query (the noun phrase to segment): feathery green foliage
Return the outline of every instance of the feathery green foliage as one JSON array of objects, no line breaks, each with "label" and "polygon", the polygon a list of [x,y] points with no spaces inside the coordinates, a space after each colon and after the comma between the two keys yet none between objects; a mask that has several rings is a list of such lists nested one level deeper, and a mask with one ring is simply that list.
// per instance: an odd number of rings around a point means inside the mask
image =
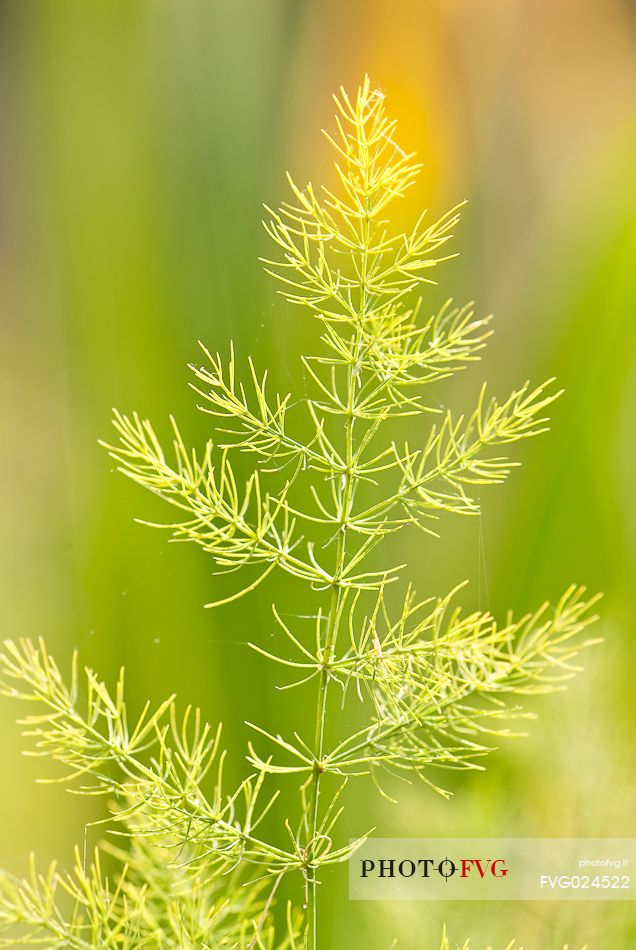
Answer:
[{"label": "feathery green foliage", "polygon": [[[439,950],[471,950],[472,945],[470,940],[466,940],[461,946],[458,944],[451,944],[446,932],[446,928],[444,927],[442,938]],[[516,941],[512,940],[502,950],[524,950],[523,945],[517,943]],[[564,945],[563,950],[569,950],[568,945]],[[589,950],[585,946],[579,949],[582,950]],[[489,946],[486,950],[493,950],[493,948]]]},{"label": "feathery green foliage", "polygon": [[[103,875],[99,852],[90,864],[79,858],[70,877],[52,869],[18,884],[5,877],[0,906],[0,927],[10,946],[14,925],[33,942],[52,947],[318,947],[317,883],[327,865],[347,859],[357,845],[337,841],[343,787],[353,777],[390,771],[416,775],[441,792],[440,769],[477,767],[498,736],[510,733],[512,721],[524,716],[522,697],[557,689],[573,674],[594,599],[572,586],[556,606],[498,624],[488,612],[465,613],[455,603],[460,588],[445,597],[418,599],[413,586],[400,584],[406,565],[387,563],[379,548],[387,536],[416,526],[433,535],[443,513],[478,514],[478,486],[502,482],[514,466],[503,447],[545,431],[547,409],[558,394],[550,382],[533,387],[527,383],[500,401],[480,391],[474,410],[464,416],[440,411],[428,388],[477,360],[489,334],[488,321],[449,301],[438,313],[420,320],[422,289],[444,257],[459,208],[430,224],[423,214],[408,234],[393,234],[386,216],[389,204],[407,192],[420,168],[394,141],[395,123],[386,116],[383,97],[366,79],[353,99],[337,96],[336,133],[327,136],[336,153],[334,189],[299,188],[290,177],[292,198],[264,224],[278,252],[264,263],[288,301],[310,312],[320,328],[320,351],[301,360],[308,396],[272,393],[253,361],[204,351],[205,364],[193,367],[195,390],[217,433],[199,453],[186,447],[174,419],[171,449],[165,450],[149,421],[115,412],[116,443],[107,447],[122,472],[172,505],[177,514],[165,527],[178,540],[194,542],[210,555],[219,571],[237,578],[234,592],[207,606],[221,605],[249,592],[276,568],[306,587],[315,605],[312,629],[292,629],[274,605],[279,646],[270,651],[255,643],[250,646],[285,671],[285,687],[315,690],[316,728],[313,736],[271,734],[255,723],[247,757],[252,770],[237,789],[225,790],[220,735],[189,708],[179,719],[173,699],[128,721],[122,678],[113,693],[88,669],[83,683],[75,662],[68,687],[43,644],[8,644],[2,660],[5,693],[38,703],[38,712],[24,721],[39,753],[64,764],[67,780],[77,792],[108,795],[113,827],[130,840],[126,847],[106,849],[119,870],[111,882]],[[299,813],[272,843],[264,837],[262,821],[289,775],[300,784]],[[273,910],[279,883],[294,874],[304,886],[298,908],[288,908],[283,932],[275,932]],[[365,724],[351,732],[336,711],[334,685],[339,703],[355,703]],[[414,439],[422,430],[422,416],[433,419],[424,441],[400,443],[397,434],[414,419]],[[251,453],[255,467],[244,484],[236,476],[236,453]],[[341,736],[328,744],[326,722],[331,717]]]}]

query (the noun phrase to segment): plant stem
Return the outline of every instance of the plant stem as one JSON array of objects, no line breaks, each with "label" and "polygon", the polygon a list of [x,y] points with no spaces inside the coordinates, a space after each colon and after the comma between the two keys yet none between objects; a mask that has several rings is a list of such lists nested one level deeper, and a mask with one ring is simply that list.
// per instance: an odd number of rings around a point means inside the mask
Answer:
[{"label": "plant stem", "polygon": [[[321,767],[324,745],[328,689],[330,676],[328,668],[323,667],[320,674],[316,711],[315,750],[316,759],[313,776],[310,809],[309,832],[309,861],[313,859],[319,822],[319,801],[322,771]],[[315,870],[310,863],[308,886],[308,950],[317,948],[317,883]],[[328,656],[332,652],[337,633],[337,620],[341,598],[341,588],[334,587],[332,595],[324,652],[325,656],[325,663],[329,663]]]},{"label": "plant stem", "polygon": [[[362,327],[367,314],[369,299],[367,287],[367,275],[370,240],[370,227],[371,213],[369,199],[370,163],[368,149],[365,153],[366,162],[362,171],[366,196],[364,213],[361,220],[359,272],[360,278],[360,295],[354,352],[355,360],[347,366],[347,411],[345,423],[345,456],[346,466],[342,478],[340,498],[340,524],[332,593],[325,640],[322,649],[322,665],[318,690],[315,741],[315,759],[310,810],[308,851],[307,950],[318,950],[317,878],[313,862],[319,825],[319,805],[327,711],[327,700],[331,675],[330,668],[335,654],[340,616],[346,593],[341,580],[345,563],[348,525],[357,478],[354,473],[354,430],[356,399],[356,388],[359,384],[358,360],[362,341]],[[363,125],[359,130],[362,140],[366,138]]]},{"label": "plant stem", "polygon": [[[334,575],[336,579],[332,592],[325,639],[322,649],[322,666],[319,682],[316,711],[315,747],[315,761],[310,805],[308,853],[309,862],[308,899],[308,950],[317,950],[317,883],[315,869],[310,865],[314,855],[319,825],[319,805],[326,721],[328,691],[331,676],[330,667],[335,653],[340,615],[345,596],[342,585],[339,581],[344,565],[346,552],[347,520],[351,509],[353,490],[353,477],[347,472],[343,477],[342,500],[341,504],[342,522],[338,543]],[[351,367],[348,374],[349,408],[346,427],[346,447],[347,467],[350,471],[353,456],[353,402],[355,397],[353,373]]]}]

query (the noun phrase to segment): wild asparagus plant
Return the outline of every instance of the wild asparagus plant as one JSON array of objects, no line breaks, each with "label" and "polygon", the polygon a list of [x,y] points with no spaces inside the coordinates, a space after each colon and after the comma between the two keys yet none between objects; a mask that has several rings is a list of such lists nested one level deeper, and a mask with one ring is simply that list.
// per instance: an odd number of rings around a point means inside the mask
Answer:
[{"label": "wild asparagus plant", "polygon": [[[449,940],[446,932],[446,928],[444,927],[441,944],[438,950],[471,950],[472,946],[471,941],[467,940],[463,943],[461,945],[457,944],[452,945]],[[504,950],[524,950],[523,946],[513,940],[506,944]],[[589,950],[586,946],[580,948],[580,950]],[[564,945],[563,950],[568,950],[568,945]],[[493,947],[489,946],[485,950],[493,950]]]},{"label": "wild asparagus plant", "polygon": [[[409,234],[393,234],[387,219],[389,204],[407,193],[421,167],[397,145],[382,95],[366,78],[354,97],[337,95],[336,133],[326,136],[336,152],[334,188],[300,188],[289,178],[292,197],[265,225],[278,253],[264,264],[288,301],[310,312],[320,330],[319,352],[301,359],[305,383],[296,394],[274,395],[251,359],[224,358],[203,348],[206,365],[193,367],[201,408],[215,419],[218,438],[199,453],[187,449],[173,419],[173,452],[165,452],[149,421],[115,412],[118,443],[107,447],[124,473],[178,509],[177,519],[166,526],[174,538],[198,543],[221,571],[243,580],[213,607],[250,592],[276,569],[306,588],[315,606],[312,632],[294,624],[279,605],[272,608],[280,645],[270,652],[255,642],[253,648],[292,675],[292,686],[314,691],[315,735],[273,734],[256,724],[248,753],[250,773],[236,790],[224,789],[220,733],[189,708],[178,718],[173,698],[128,720],[122,675],[113,693],[89,668],[81,678],[75,660],[68,686],[43,643],[7,643],[2,661],[5,694],[39,702],[38,713],[23,720],[37,752],[61,762],[75,791],[109,796],[111,820],[129,840],[125,848],[104,844],[89,863],[81,854],[70,876],[51,868],[22,882],[3,877],[0,917],[5,945],[37,943],[52,947],[280,948],[320,946],[317,885],[330,865],[347,859],[356,845],[337,840],[342,791],[349,778],[389,770],[416,776],[445,795],[434,775],[440,768],[474,768],[510,719],[523,715],[518,697],[558,689],[572,673],[593,602],[571,586],[556,606],[498,624],[488,612],[461,612],[456,593],[420,599],[402,579],[406,566],[389,563],[379,552],[387,537],[414,526],[432,534],[441,513],[479,514],[478,486],[504,481],[513,465],[503,447],[546,431],[546,410],[557,395],[550,381],[534,388],[526,383],[500,402],[481,389],[475,409],[464,417],[441,411],[427,389],[478,358],[489,334],[488,320],[450,302],[424,321],[418,294],[442,260],[459,208],[430,224],[422,214]],[[300,786],[299,814],[271,841],[264,820],[285,781]],[[288,906],[283,932],[276,933],[272,911],[281,879],[295,876],[303,886],[297,907]],[[245,484],[239,484],[232,458],[250,452],[255,466]],[[364,724],[352,731],[341,711],[343,702],[356,703]],[[413,419],[416,444],[398,442],[398,432]],[[118,869],[112,882],[101,871],[103,849]],[[418,436],[429,413],[433,421],[423,443]]]}]

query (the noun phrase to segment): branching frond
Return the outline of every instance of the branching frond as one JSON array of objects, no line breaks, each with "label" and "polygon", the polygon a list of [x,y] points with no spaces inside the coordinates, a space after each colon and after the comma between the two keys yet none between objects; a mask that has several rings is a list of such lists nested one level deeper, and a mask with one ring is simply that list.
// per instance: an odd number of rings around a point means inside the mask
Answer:
[{"label": "branching frond", "polygon": [[39,704],[39,711],[21,720],[26,735],[36,742],[31,754],[49,757],[67,767],[67,773],[59,781],[70,783],[83,794],[111,794],[119,804],[113,818],[122,825],[128,815],[135,815],[135,831],[161,843],[167,836],[176,843],[166,854],[178,862],[178,851],[184,844],[197,849],[197,861],[206,868],[228,869],[240,860],[268,866],[279,871],[296,866],[293,855],[260,841],[255,831],[277,796],[262,800],[263,774],[250,777],[228,796],[223,789],[223,755],[219,750],[220,732],[202,721],[199,712],[190,708],[179,721],[172,697],[151,714],[147,705],[136,720],[129,723],[122,676],[113,695],[89,668],[85,672],[86,695],[82,701],[77,662],[74,658],[70,684],[66,685],[57,665],[41,641],[37,646],[27,640],[16,643],[7,640],[4,653],[0,655],[3,694]]},{"label": "branching frond", "polygon": [[[125,893],[126,881],[126,868],[122,870],[118,882],[112,886],[102,872],[99,852],[96,851],[92,865],[85,870],[78,853],[73,874],[59,873],[53,863],[45,873],[38,873],[32,856],[28,879],[18,881],[7,874],[0,875],[0,946],[28,946],[37,945],[57,948],[68,947],[74,950],[88,950],[97,946],[112,950],[123,948],[148,948],[154,945],[144,923],[145,894],[139,893],[139,902],[134,905],[129,904]],[[16,937],[4,935],[18,932]]]},{"label": "branching frond", "polygon": [[316,434],[311,445],[306,445],[287,434],[286,415],[292,398],[290,394],[275,397],[275,408],[270,407],[266,393],[267,370],[260,378],[250,357],[247,361],[255,405],[252,409],[244,384],[238,381],[233,346],[226,366],[218,353],[214,356],[201,344],[202,349],[209,361],[209,366],[191,367],[195,375],[204,388],[193,384],[194,389],[208,404],[200,407],[205,412],[220,419],[223,424],[217,431],[229,435],[232,439],[221,448],[238,447],[269,459],[269,468],[280,467],[290,461],[299,460],[303,467],[310,467],[322,472],[333,473],[343,464],[336,451],[326,438],[324,431]]},{"label": "branching frond", "polygon": [[298,928],[291,918],[288,933],[277,937],[266,898],[266,882],[250,883],[235,875],[203,876],[189,866],[166,864],[164,852],[140,837],[133,838],[130,851],[107,847],[109,864],[115,864],[114,873],[107,877],[102,868],[102,853],[96,849],[87,867],[78,849],[72,873],[59,871],[54,863],[45,873],[39,873],[32,856],[27,879],[19,880],[6,874],[0,875],[0,946],[40,946],[49,948],[79,950],[203,950],[247,950],[254,947],[281,950],[294,947]]},{"label": "branching frond", "polygon": [[491,456],[488,450],[546,432],[548,419],[542,413],[561,393],[548,390],[552,380],[532,389],[527,383],[501,403],[494,399],[486,401],[486,386],[482,387],[477,406],[467,422],[462,415],[457,419],[449,412],[438,430],[434,425],[424,449],[411,452],[408,446],[397,457],[404,477],[398,495],[400,502],[417,515],[446,510],[469,514],[478,512],[478,506],[466,491],[466,487],[500,483],[509,475],[511,468],[519,464],[504,456]]},{"label": "branching frond", "polygon": [[310,184],[303,190],[288,175],[294,201],[271,213],[265,228],[281,252],[279,260],[266,260],[267,270],[282,283],[284,296],[292,302],[305,305],[324,323],[324,339],[332,356],[315,358],[321,363],[352,368],[359,379],[364,372],[383,382],[375,397],[376,409],[357,407],[361,417],[376,417],[382,406],[403,411],[408,402],[399,387],[443,377],[474,358],[486,338],[484,321],[474,321],[468,308],[449,313],[447,308],[421,328],[414,322],[418,310],[403,305],[403,299],[428,278],[429,270],[442,260],[436,253],[448,240],[458,219],[456,207],[434,224],[426,224],[423,214],[409,234],[391,234],[384,213],[392,200],[403,196],[421,168],[395,144],[395,122],[386,117],[383,94],[371,87],[368,77],[352,101],[342,89],[337,101],[336,135],[326,134],[337,155],[334,163],[339,189],[322,188],[319,195]]},{"label": "branching frond", "polygon": [[212,459],[212,443],[208,443],[202,460],[187,451],[174,420],[174,461],[169,463],[149,421],[141,421],[136,414],[130,417],[115,413],[114,424],[120,439],[119,444],[106,446],[124,474],[187,513],[189,517],[185,520],[165,525],[177,539],[195,542],[212,555],[220,568],[233,569],[248,564],[278,565],[288,572],[309,582],[322,584],[330,581],[330,575],[313,560],[303,560],[293,552],[300,540],[294,537],[295,526],[284,503],[287,487],[275,499],[262,492],[259,474],[254,472],[241,492],[226,452],[216,468]]},{"label": "branching frond", "polygon": [[360,695],[370,695],[376,712],[371,726],[343,741],[327,758],[327,767],[345,771],[363,771],[378,765],[388,765],[425,774],[430,766],[475,768],[475,759],[489,750],[489,737],[511,734],[506,722],[527,715],[514,698],[557,690],[579,669],[573,664],[579,651],[598,641],[580,638],[584,629],[596,619],[589,611],[598,598],[584,598],[584,589],[571,587],[551,613],[545,604],[535,613],[499,627],[490,615],[477,612],[463,617],[459,608],[449,612],[449,597],[433,606],[415,603],[409,594],[399,620],[391,623],[382,602],[365,622],[349,653],[333,665],[335,675],[355,681]]},{"label": "branching frond", "polygon": [[[436,252],[446,243],[458,218],[456,208],[433,224],[425,225],[423,215],[409,235],[390,236],[383,216],[391,200],[403,196],[415,179],[420,167],[395,144],[394,137],[396,123],[386,117],[383,94],[372,88],[367,78],[352,102],[343,89],[335,101],[338,109],[336,136],[325,133],[336,151],[335,167],[339,186],[338,191],[323,187],[319,196],[310,184],[303,190],[289,178],[295,202],[284,205],[278,213],[272,210],[265,229],[282,253],[282,259],[265,261],[269,272],[283,283],[283,294],[292,302],[307,306],[324,321],[355,326],[371,317],[378,321],[386,311],[387,317],[395,303],[427,279],[427,271],[439,262]],[[359,263],[363,258],[365,267],[362,273]]]},{"label": "branching frond", "polygon": [[361,330],[360,345],[356,348],[327,324],[322,339],[333,352],[333,356],[317,357],[317,361],[330,365],[349,365],[357,360],[359,365],[392,387],[394,398],[398,401],[397,388],[446,378],[477,358],[491,332],[487,328],[490,318],[476,319],[471,304],[459,308],[453,307],[450,300],[420,328],[417,323],[420,300],[414,310],[405,310],[399,307],[388,309],[380,318],[370,317]]},{"label": "branching frond", "polygon": [[[439,950],[479,950],[469,939],[461,944],[451,943],[447,933],[446,927],[444,926]],[[508,942],[503,950],[524,950],[523,945],[514,940]],[[499,950],[489,945],[483,950]],[[583,946],[579,950],[588,950],[587,946]],[[562,950],[568,950],[568,945],[564,945]]]}]

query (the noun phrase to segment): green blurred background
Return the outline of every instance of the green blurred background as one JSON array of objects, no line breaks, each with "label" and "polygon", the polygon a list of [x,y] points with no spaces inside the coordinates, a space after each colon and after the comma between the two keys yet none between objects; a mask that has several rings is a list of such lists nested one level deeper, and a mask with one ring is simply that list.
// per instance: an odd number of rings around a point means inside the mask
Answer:
[{"label": "green blurred background", "polygon": [[[420,594],[440,593],[468,577],[473,601],[496,612],[525,609],[558,595],[573,580],[604,591],[602,633],[605,638],[570,691],[536,703],[541,716],[526,740],[511,742],[490,758],[487,773],[452,778],[454,798],[446,803],[420,786],[402,786],[398,809],[359,785],[342,834],[353,836],[373,824],[385,835],[636,835],[633,593],[636,579],[635,411],[636,407],[636,11],[632,0],[321,0],[189,0],[4,2],[0,6],[0,313],[2,340],[2,615],[4,636],[43,636],[64,660],[74,648],[109,678],[125,663],[132,705],[172,692],[225,722],[234,779],[244,774],[245,718],[278,731],[283,717],[309,722],[310,694],[277,695],[275,673],[245,647],[247,633],[265,642],[274,634],[269,604],[284,597],[274,580],[238,604],[210,613],[201,604],[225,591],[204,554],[132,523],[155,512],[151,500],[116,475],[96,439],[108,435],[110,407],[134,408],[160,422],[172,410],[194,442],[207,438],[207,421],[193,409],[186,364],[197,355],[196,339],[222,349],[232,337],[240,354],[253,353],[281,389],[299,380],[298,351],[315,345],[316,329],[303,313],[282,303],[256,261],[266,246],[260,223],[262,202],[275,203],[284,195],[284,169],[302,179],[323,180],[330,156],[318,130],[332,121],[331,92],[370,73],[398,118],[400,144],[418,149],[426,172],[399,212],[406,223],[424,205],[439,213],[465,196],[470,200],[454,245],[462,257],[445,265],[428,301],[476,299],[479,311],[495,311],[497,332],[482,364],[459,382],[459,395],[472,399],[483,376],[501,395],[523,379],[556,375],[567,390],[553,414],[553,432],[522,449],[523,466],[503,488],[483,494],[482,519],[447,521],[441,543],[404,534],[405,553]],[[472,934],[477,950],[490,941],[497,950],[513,935],[533,950],[588,943],[591,950],[636,948],[636,923],[629,904],[349,905],[345,868],[323,886],[325,948],[367,947],[435,948],[444,919],[456,941]],[[1,703],[0,864],[19,872],[31,850],[66,862],[98,809],[54,786],[34,785],[43,764],[21,757],[14,708]]]}]

